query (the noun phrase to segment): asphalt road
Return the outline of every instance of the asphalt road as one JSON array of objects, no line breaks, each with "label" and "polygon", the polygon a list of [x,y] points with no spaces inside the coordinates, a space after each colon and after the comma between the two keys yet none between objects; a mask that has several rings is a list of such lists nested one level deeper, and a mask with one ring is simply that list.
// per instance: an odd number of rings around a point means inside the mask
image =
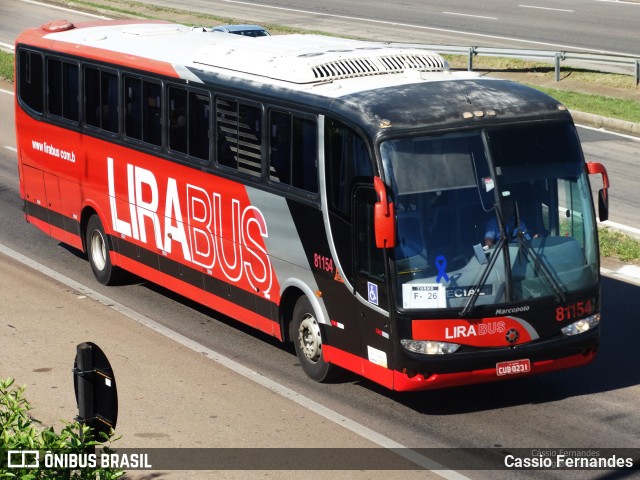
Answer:
[{"label": "asphalt road", "polygon": [[[636,300],[640,294],[640,287],[609,278],[603,278],[603,336],[599,355],[594,363],[584,368],[537,377],[500,383],[413,394],[391,393],[365,380],[347,375],[342,382],[325,385],[316,384],[304,376],[294,354],[269,338],[238,325],[234,321],[175,296],[161,287],[133,279],[126,284],[111,289],[95,283],[88,264],[78,252],[59,244],[24,221],[19,198],[15,150],[15,136],[13,132],[13,96],[0,91],[0,212],[0,242],[67,276],[104,294],[200,343],[253,369],[296,391],[405,445],[415,447],[573,447],[592,448],[640,446],[640,417],[636,407],[640,392],[640,350],[637,345],[640,334]],[[601,133],[580,130],[588,158],[603,160],[613,175],[611,180],[620,205],[638,197],[631,168],[637,155],[637,142]],[[514,478],[513,472],[466,472],[473,478]],[[519,478],[565,478],[558,472],[521,472]],[[582,478],[602,478],[603,472],[581,472]],[[612,195],[612,219],[617,219]],[[625,207],[631,212],[637,207],[632,203]],[[6,21],[4,16],[0,21],[2,32]],[[620,188],[628,188],[628,194],[620,194]]]},{"label": "asphalt road", "polygon": [[[248,1],[226,0],[184,0],[181,7],[223,16],[261,22],[281,24],[377,38],[460,45],[503,46],[540,49],[560,47],[564,50],[586,50],[640,55],[640,46],[637,41],[637,28],[640,17],[640,3],[594,0],[538,0],[534,2],[525,0],[496,0],[479,2],[471,0],[403,0],[396,2],[361,0],[324,0],[320,2],[309,2],[305,0],[268,0]],[[174,0],[141,0],[141,2],[174,7]]]},{"label": "asphalt road", "polygon": [[[508,0],[496,0],[481,2],[466,0],[404,0],[400,2],[361,0],[326,0],[310,3],[305,0],[273,0],[251,1],[225,0],[184,0],[179,7],[237,20],[265,24],[276,24],[346,35],[393,41],[423,42],[428,44],[493,46],[498,47],[606,52],[640,56],[640,45],[637,41],[637,26],[640,20],[640,2],[600,0],[545,0],[533,2]],[[0,33],[0,42],[9,42],[18,32],[25,19],[39,18],[35,25],[54,18],[64,18],[74,21],[84,18],[77,14],[62,10],[46,12],[33,0],[0,0],[0,10],[6,23]],[[137,0],[142,3],[176,8],[175,0]]]}]

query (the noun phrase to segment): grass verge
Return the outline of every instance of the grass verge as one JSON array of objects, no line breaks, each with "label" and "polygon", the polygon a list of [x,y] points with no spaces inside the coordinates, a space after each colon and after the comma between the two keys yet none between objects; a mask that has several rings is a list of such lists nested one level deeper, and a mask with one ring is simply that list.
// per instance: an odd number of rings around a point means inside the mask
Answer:
[{"label": "grass verge", "polygon": [[10,53],[0,50],[0,79],[7,80],[13,82],[14,78],[14,54]]},{"label": "grass verge", "polygon": [[550,88],[534,85],[528,85],[553,97],[563,104],[571,110],[600,115],[636,123],[640,123],[640,102],[633,100],[629,100],[618,98]]},{"label": "grass verge", "polygon": [[606,228],[599,228],[600,255],[606,257],[615,258],[624,262],[631,262],[640,264],[640,241],[618,231]]}]

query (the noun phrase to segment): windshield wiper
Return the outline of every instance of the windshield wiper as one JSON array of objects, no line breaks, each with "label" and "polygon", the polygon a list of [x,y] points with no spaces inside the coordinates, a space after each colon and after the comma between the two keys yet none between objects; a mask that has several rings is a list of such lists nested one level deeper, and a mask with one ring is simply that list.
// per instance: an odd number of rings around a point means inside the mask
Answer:
[{"label": "windshield wiper", "polygon": [[473,292],[462,311],[459,314],[460,317],[464,317],[468,315],[471,310],[473,309],[482,289],[486,283],[489,276],[506,242],[506,236],[502,234],[489,261],[482,273],[482,275],[478,283],[473,288]]},{"label": "windshield wiper", "polygon": [[565,303],[566,297],[559,282],[553,277],[553,273],[549,269],[547,265],[541,257],[530,244],[526,234],[521,226],[518,204],[515,204],[516,226],[516,237],[518,240],[519,248],[524,251],[525,256],[529,256],[533,262],[535,270],[541,273],[541,275],[551,287],[557,300]]},{"label": "windshield wiper", "polygon": [[[506,227],[503,215],[502,206],[499,202],[494,202],[494,209],[498,226],[500,233],[500,237],[491,256],[490,260],[484,269],[478,283],[474,286],[472,294],[462,310],[459,314],[460,317],[466,317],[472,309],[473,309],[482,289],[486,283],[489,276],[496,262],[499,255],[502,251],[507,240]],[[510,282],[507,282],[507,295],[510,296]],[[507,252],[507,264],[508,262],[508,250]]]},{"label": "windshield wiper", "polygon": [[538,252],[536,252],[527,239],[523,231],[519,227],[516,235],[519,243],[520,248],[524,251],[525,256],[529,256],[533,262],[535,270],[541,273],[541,277],[543,277],[547,283],[551,286],[557,300],[564,303],[566,301],[566,297],[559,282],[554,278],[553,274],[549,269],[547,265]]}]

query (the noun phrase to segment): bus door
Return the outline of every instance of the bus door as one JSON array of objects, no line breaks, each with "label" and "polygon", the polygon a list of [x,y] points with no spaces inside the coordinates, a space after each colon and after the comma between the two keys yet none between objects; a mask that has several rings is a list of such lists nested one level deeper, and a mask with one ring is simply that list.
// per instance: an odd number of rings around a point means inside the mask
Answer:
[{"label": "bus door", "polygon": [[370,186],[356,186],[354,192],[353,217],[355,275],[355,287],[358,298],[358,319],[363,355],[370,363],[363,362],[363,373],[370,377],[374,376],[384,383],[392,381],[392,357],[391,324],[389,314],[390,308],[388,275],[385,266],[385,250],[376,247],[374,232],[374,204],[376,200],[375,190]]}]

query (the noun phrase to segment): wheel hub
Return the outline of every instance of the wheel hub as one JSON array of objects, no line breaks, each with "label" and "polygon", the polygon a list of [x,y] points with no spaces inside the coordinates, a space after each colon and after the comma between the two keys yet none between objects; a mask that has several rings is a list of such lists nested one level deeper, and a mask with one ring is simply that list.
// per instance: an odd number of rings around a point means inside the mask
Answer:
[{"label": "wheel hub", "polygon": [[315,363],[319,360],[321,355],[322,343],[320,331],[318,323],[312,315],[306,314],[302,320],[299,329],[298,334],[300,346],[305,356],[310,362]]},{"label": "wheel hub", "polygon": [[106,264],[106,257],[107,253],[106,249],[106,245],[103,237],[99,231],[95,230],[91,236],[91,255],[93,262],[97,269],[101,271],[105,268]]}]

